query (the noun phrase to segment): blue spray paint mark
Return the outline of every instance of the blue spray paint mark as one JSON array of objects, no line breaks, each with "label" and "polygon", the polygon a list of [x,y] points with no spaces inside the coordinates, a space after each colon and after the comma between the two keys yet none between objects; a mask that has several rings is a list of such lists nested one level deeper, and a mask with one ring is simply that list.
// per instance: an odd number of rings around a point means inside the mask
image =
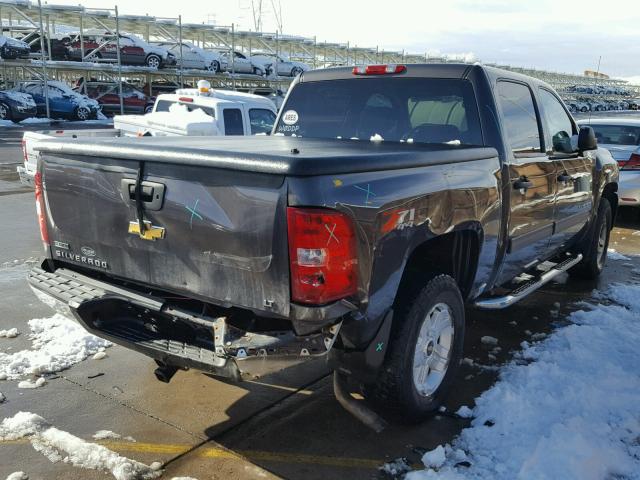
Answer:
[{"label": "blue spray paint mark", "polygon": [[367,188],[366,189],[357,185],[354,185],[354,187],[366,193],[365,204],[369,204],[371,203],[369,199],[370,195],[371,196],[375,197],[376,195],[370,188],[370,184],[367,184]]},{"label": "blue spray paint mark", "polygon": [[199,198],[197,201],[196,199],[194,206],[190,207],[186,205],[184,205],[187,210],[191,213],[190,222],[190,229],[192,229],[194,216],[195,217],[196,217],[202,221],[203,217],[199,214],[197,212],[197,207],[199,202]]}]

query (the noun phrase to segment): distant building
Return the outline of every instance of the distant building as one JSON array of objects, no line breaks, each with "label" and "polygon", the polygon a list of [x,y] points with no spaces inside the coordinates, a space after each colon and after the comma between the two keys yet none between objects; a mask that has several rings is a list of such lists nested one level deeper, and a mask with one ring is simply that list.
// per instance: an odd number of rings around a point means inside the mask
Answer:
[{"label": "distant building", "polygon": [[609,75],[608,75],[591,70],[585,70],[584,73],[585,76],[594,78],[605,79],[610,79]]}]

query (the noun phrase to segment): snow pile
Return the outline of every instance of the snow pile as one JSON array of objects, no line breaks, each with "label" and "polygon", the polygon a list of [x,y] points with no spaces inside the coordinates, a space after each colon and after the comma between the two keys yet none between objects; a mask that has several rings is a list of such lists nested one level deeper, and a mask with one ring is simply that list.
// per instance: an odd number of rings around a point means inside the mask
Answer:
[{"label": "snow pile", "polygon": [[31,95],[24,93],[10,90],[6,90],[2,92],[7,98],[20,103],[26,105],[34,107],[37,106]]},{"label": "snow pile", "polygon": [[609,248],[607,252],[607,257],[612,260],[629,260],[629,259],[626,255],[621,254],[614,249]]},{"label": "snow pile", "polygon": [[107,440],[111,439],[115,440],[122,439],[126,441],[133,442],[137,442],[134,438],[130,436],[123,437],[119,434],[109,430],[98,430],[92,437],[96,440]]},{"label": "snow pile", "polygon": [[14,472],[9,475],[6,479],[7,480],[28,480],[29,477],[24,472],[20,471],[16,472]]},{"label": "snow pile", "polygon": [[[568,318],[574,323],[556,331],[541,343],[524,346],[524,350],[515,361],[503,368],[500,380],[477,400],[471,427],[463,431],[452,447],[446,446],[446,461],[436,472],[431,456],[424,463],[430,469],[408,473],[407,480],[439,479],[446,480],[469,478],[476,479],[598,479],[611,478],[640,479],[640,351],[640,285],[612,285],[606,293],[607,297],[620,305],[593,305],[591,311],[577,311]],[[469,453],[465,466],[459,465],[460,456],[454,452]]]},{"label": "snow pile", "polygon": [[12,329],[0,330],[0,338],[14,338],[18,336],[19,332],[17,328],[10,328]]},{"label": "snow pile", "polygon": [[9,120],[0,120],[0,127],[7,128],[16,128],[17,126],[15,123]]},{"label": "snow pile", "polygon": [[46,383],[46,381],[44,377],[39,377],[37,380],[33,381],[29,379],[28,380],[20,381],[18,384],[18,388],[25,389],[33,389],[41,387]]},{"label": "snow pile", "polygon": [[75,322],[58,314],[48,318],[33,319],[28,322],[31,332],[30,338],[33,343],[32,350],[22,350],[11,354],[0,352],[0,378],[17,379],[24,375],[50,373],[61,371],[75,364],[111,345],[108,341],[89,334],[85,329]]},{"label": "snow pile", "polygon": [[51,462],[56,463],[61,461],[81,468],[93,470],[110,471],[116,480],[141,480],[157,478],[162,474],[161,470],[124,457],[100,445],[87,442],[75,436],[49,425],[44,418],[29,412],[20,412],[12,417],[6,418],[0,423],[0,441],[11,441],[28,437],[33,447],[47,457]]}]

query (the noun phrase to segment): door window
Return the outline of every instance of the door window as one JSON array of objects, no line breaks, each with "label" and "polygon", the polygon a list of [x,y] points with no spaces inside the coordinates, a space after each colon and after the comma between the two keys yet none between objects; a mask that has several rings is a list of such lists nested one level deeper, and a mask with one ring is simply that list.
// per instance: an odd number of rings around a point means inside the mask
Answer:
[{"label": "door window", "polygon": [[573,124],[565,109],[558,99],[552,93],[545,89],[540,89],[540,99],[546,122],[547,129],[552,139],[552,147],[554,152],[561,153],[572,153],[574,150],[571,144],[571,137],[574,133]]},{"label": "door window", "polygon": [[502,112],[508,142],[514,154],[523,154],[541,152],[542,150],[539,125],[531,91],[526,85],[507,81],[499,81],[497,87],[498,99]]},{"label": "door window", "polygon": [[251,134],[265,133],[269,134],[271,131],[275,122],[276,116],[271,110],[265,109],[250,109],[249,114],[251,129]]},{"label": "door window", "polygon": [[225,130],[225,135],[244,135],[243,121],[242,117],[242,113],[240,109],[223,109],[223,118]]}]

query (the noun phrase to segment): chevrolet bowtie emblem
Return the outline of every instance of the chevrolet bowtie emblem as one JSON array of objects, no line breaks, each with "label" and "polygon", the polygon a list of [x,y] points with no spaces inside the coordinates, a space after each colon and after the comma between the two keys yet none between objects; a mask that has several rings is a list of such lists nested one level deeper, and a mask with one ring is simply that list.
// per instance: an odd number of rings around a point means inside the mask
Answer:
[{"label": "chevrolet bowtie emblem", "polygon": [[138,235],[141,239],[146,240],[154,241],[157,239],[163,239],[165,235],[165,227],[153,226],[150,221],[144,221],[144,233],[140,233],[140,229],[139,222],[133,221],[129,223],[128,233]]}]

